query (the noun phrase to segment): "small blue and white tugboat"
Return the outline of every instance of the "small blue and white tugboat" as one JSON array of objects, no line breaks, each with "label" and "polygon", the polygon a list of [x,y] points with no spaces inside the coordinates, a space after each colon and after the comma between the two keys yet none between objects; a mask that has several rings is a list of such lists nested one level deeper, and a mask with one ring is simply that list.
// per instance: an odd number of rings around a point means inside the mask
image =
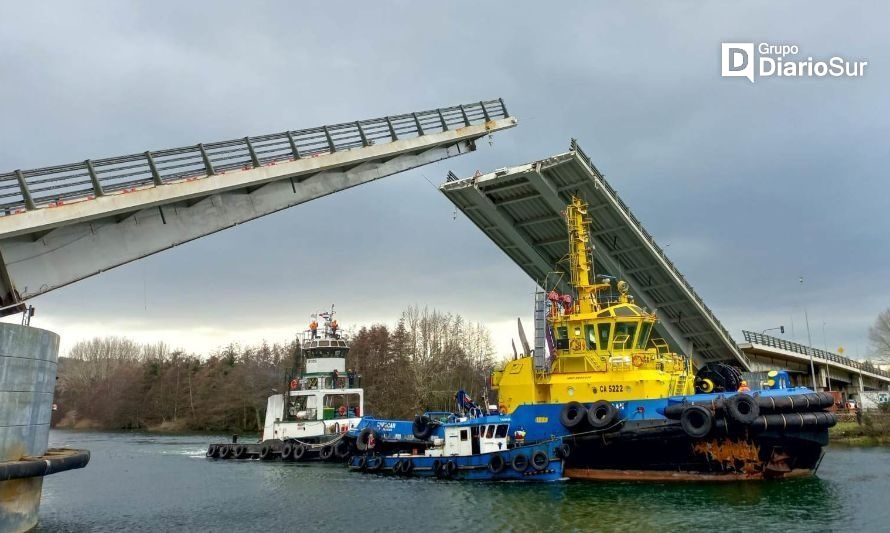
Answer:
[{"label": "small blue and white tugboat", "polygon": [[348,464],[350,470],[404,476],[432,477],[442,479],[498,481],[554,481],[563,479],[563,466],[570,449],[559,437],[550,437],[533,441],[527,440],[524,429],[515,426],[509,416],[484,415],[461,390],[457,396],[459,405],[470,408],[457,413],[433,412],[418,416],[415,422],[379,420],[367,416],[353,432],[359,452],[351,457]]}]

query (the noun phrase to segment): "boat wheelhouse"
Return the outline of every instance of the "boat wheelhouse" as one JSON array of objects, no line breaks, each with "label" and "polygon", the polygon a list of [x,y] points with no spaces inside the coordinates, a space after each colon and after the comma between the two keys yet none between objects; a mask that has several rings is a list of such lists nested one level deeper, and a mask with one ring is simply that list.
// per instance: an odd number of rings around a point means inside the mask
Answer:
[{"label": "boat wheelhouse", "polygon": [[286,392],[273,394],[267,400],[265,421],[259,444],[229,444],[211,445],[207,452],[210,457],[259,458],[265,460],[276,458],[290,461],[344,459],[350,454],[350,441],[343,437],[362,420],[364,409],[364,392],[361,386],[361,376],[346,367],[346,358],[350,347],[348,334],[339,328],[332,306],[330,311],[313,315],[309,328],[300,334],[300,357],[303,363],[303,369],[286,376]]}]

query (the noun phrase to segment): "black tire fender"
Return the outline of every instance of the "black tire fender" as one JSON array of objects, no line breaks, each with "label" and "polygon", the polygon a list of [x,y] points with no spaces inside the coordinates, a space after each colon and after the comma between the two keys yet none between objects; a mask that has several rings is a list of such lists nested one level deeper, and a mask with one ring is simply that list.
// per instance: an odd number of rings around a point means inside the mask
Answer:
[{"label": "black tire fender", "polygon": [[[379,440],[379,436],[375,430],[365,427],[367,428],[362,429],[356,440],[356,448],[360,451],[369,451],[375,449]],[[373,437],[374,446],[368,446]]]},{"label": "black tire fender", "polygon": [[528,468],[529,464],[529,459],[525,454],[519,453],[512,460],[511,465],[514,470],[518,472],[524,472]]},{"label": "black tire fender", "polygon": [[534,469],[539,472],[545,470],[549,466],[550,460],[546,452],[539,450],[532,455],[531,464]]},{"label": "black tire fender", "polygon": [[219,457],[223,459],[227,459],[230,458],[232,450],[231,446],[227,445],[221,445],[219,449]]},{"label": "black tire fender", "polygon": [[333,447],[329,445],[326,445],[321,448],[319,455],[321,459],[326,461],[330,459],[333,455],[334,451]]},{"label": "black tire fender", "polygon": [[572,401],[564,405],[560,414],[560,421],[563,426],[569,429],[574,429],[581,425],[586,419],[587,415],[587,411],[584,405],[576,401]]},{"label": "black tire fender", "polygon": [[506,463],[503,457],[500,453],[494,453],[490,459],[488,466],[489,471],[494,474],[499,474],[505,469]]},{"label": "black tire fender", "polygon": [[205,455],[207,457],[213,457],[216,453],[216,448],[217,446],[213,444],[210,444]]},{"label": "black tire fender", "polygon": [[603,429],[612,425],[615,421],[618,415],[618,410],[612,403],[606,400],[598,400],[591,405],[587,412],[587,421],[593,429]]},{"label": "black tire fender", "polygon": [[726,408],[729,415],[733,420],[741,424],[748,425],[752,424],[760,414],[760,408],[756,399],[749,395],[745,394],[737,394],[727,399],[726,404]]},{"label": "black tire fender", "polygon": [[680,419],[681,427],[690,437],[697,438],[702,438],[708,435],[713,427],[714,423],[714,417],[712,412],[708,409],[702,406],[696,405],[692,405],[685,408],[682,413]]},{"label": "black tire fender", "polygon": [[555,455],[560,459],[565,459],[569,457],[571,453],[571,447],[567,443],[563,443],[556,447],[555,451]]}]

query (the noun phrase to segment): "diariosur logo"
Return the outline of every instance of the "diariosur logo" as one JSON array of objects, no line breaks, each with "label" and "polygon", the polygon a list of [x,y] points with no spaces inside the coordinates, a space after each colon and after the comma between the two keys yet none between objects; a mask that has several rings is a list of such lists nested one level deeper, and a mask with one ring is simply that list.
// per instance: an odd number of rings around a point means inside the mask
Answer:
[{"label": "diariosur logo", "polygon": [[756,78],[771,77],[788,77],[792,78],[811,77],[819,78],[862,77],[869,62],[860,60],[852,61],[840,56],[833,56],[827,59],[815,59],[810,56],[805,58],[800,57],[799,45],[760,43],[755,47],[755,43],[722,43],[721,64],[721,76],[726,77],[744,77],[754,83]]}]

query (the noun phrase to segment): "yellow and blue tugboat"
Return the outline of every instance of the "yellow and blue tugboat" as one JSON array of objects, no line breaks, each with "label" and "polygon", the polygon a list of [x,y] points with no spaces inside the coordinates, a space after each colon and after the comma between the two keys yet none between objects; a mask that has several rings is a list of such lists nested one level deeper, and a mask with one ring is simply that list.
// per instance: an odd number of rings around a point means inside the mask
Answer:
[{"label": "yellow and blue tugboat", "polygon": [[712,363],[695,371],[689,358],[671,351],[666,341],[652,336],[657,320],[655,313],[636,305],[626,283],[607,276],[594,277],[586,203],[575,197],[566,210],[572,294],[548,293],[547,340],[551,355],[545,368],[536,368],[532,356],[517,357],[492,374],[492,387],[497,390],[499,414],[509,416],[514,427],[522,427],[530,441],[558,435],[572,448],[564,468],[569,478],[604,479],[756,479],[808,475],[816,472],[828,439],[828,428],[836,423],[835,416],[825,410],[834,403],[831,395],[791,386],[785,372],[772,372],[750,388],[735,367]]}]

